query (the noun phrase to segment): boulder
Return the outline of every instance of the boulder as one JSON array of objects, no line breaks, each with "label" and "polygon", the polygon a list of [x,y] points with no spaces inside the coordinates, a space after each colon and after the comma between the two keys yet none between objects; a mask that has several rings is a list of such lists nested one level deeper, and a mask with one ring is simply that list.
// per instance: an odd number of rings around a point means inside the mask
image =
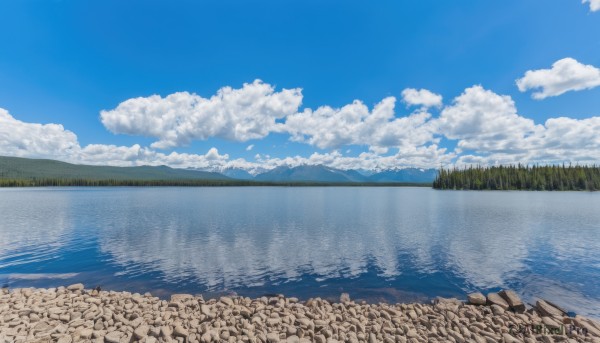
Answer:
[{"label": "boulder", "polygon": [[547,303],[546,301],[542,300],[538,300],[536,303],[536,308],[537,312],[541,314],[543,316],[547,316],[561,318],[564,314],[564,312],[557,308]]},{"label": "boulder", "polygon": [[81,283],[76,283],[78,284],[73,284],[67,287],[67,290],[72,291],[80,291],[84,289],[84,285]]},{"label": "boulder", "polygon": [[489,293],[487,296],[487,304],[490,305],[497,305],[501,307],[502,309],[507,310],[509,309],[509,305],[499,294],[495,293]]},{"label": "boulder", "polygon": [[524,313],[526,309],[525,305],[524,304],[519,297],[514,291],[510,290],[503,290],[498,293],[508,304],[511,309],[518,313]]},{"label": "boulder", "polygon": [[472,293],[467,295],[467,297],[469,304],[478,305],[485,305],[486,303],[486,298],[482,293],[478,292],[474,293]]}]

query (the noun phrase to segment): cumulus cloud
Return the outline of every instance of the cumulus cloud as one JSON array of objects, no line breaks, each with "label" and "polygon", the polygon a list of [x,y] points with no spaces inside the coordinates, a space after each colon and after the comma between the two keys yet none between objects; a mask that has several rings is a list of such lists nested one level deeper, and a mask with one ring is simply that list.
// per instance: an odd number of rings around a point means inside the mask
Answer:
[{"label": "cumulus cloud", "polygon": [[464,150],[474,150],[480,152],[493,152],[506,151],[515,152],[525,148],[523,144],[525,139],[541,128],[531,120],[518,115],[514,102],[509,96],[501,96],[478,85],[466,89],[463,94],[454,99],[452,104],[442,110],[439,120],[439,129],[448,139],[458,140],[457,147]]},{"label": "cumulus cloud", "polygon": [[590,9],[590,11],[594,12],[600,10],[600,0],[582,0],[582,4],[589,3]]},{"label": "cumulus cloud", "polygon": [[[406,167],[435,168],[441,165],[532,163],[598,163],[600,159],[600,117],[581,119],[565,118],[551,118],[539,124],[519,114],[511,96],[497,94],[478,85],[468,88],[448,105],[442,108],[438,117],[431,116],[423,102],[417,110],[401,117],[395,112],[396,97],[385,98],[371,108],[358,100],[339,108],[327,106],[297,111],[301,98],[299,89],[290,92],[297,95],[297,102],[291,103],[288,96],[257,80],[236,91],[226,87],[211,99],[192,100],[193,105],[180,107],[191,110],[182,115],[172,109],[164,116],[153,106],[141,106],[142,110],[125,110],[130,105],[149,98],[129,99],[109,114],[105,110],[103,119],[115,123],[124,118],[129,131],[132,135],[148,123],[134,124],[135,120],[157,120],[156,125],[167,125],[167,133],[153,132],[161,144],[173,140],[168,145],[199,138],[196,134],[204,129],[185,131],[197,113],[205,113],[200,102],[235,103],[246,114],[232,113],[228,118],[241,118],[249,125],[238,127],[229,122],[228,129],[214,136],[235,138],[240,133],[258,132],[244,129],[258,124],[252,122],[253,116],[257,116],[257,122],[267,122],[271,127],[262,133],[274,131],[288,135],[290,140],[309,144],[324,150],[307,156],[270,157],[268,151],[257,153],[251,162],[242,158],[235,159],[213,147],[203,154],[181,153],[174,151],[166,153],[153,147],[94,144],[81,147],[74,133],[57,124],[28,123],[15,119],[5,109],[0,109],[0,154],[25,157],[46,157],[74,163],[123,166],[156,165],[217,171],[232,168],[239,168],[255,174],[281,166],[320,165],[342,169],[381,170]],[[346,156],[352,145],[367,148],[357,156]],[[168,108],[174,100],[168,97],[155,99]],[[450,150],[440,143],[442,139],[455,143],[456,147]],[[266,108],[283,109],[266,114],[260,111]],[[200,97],[187,93],[178,93],[177,97]],[[254,144],[246,146],[247,151],[253,150]],[[157,129],[151,125],[147,125],[146,130]],[[226,112],[218,110],[217,117]],[[120,116],[116,112],[132,114]],[[164,119],[171,115],[177,119]]]},{"label": "cumulus cloud", "polygon": [[118,105],[115,109],[101,112],[101,120],[105,127],[113,133],[146,136],[160,139],[150,146],[163,149],[186,145],[195,140],[205,140],[211,137],[216,137],[239,142],[263,138],[276,129],[277,125],[276,120],[297,112],[302,100],[301,88],[286,89],[276,92],[273,86],[257,80],[252,83],[246,83],[239,89],[224,87],[218,90],[217,94],[209,98],[204,98],[196,94],[185,92],[174,93],[164,97],[157,95],[129,99]]},{"label": "cumulus cloud", "polygon": [[567,162],[590,164],[600,162],[600,117],[593,117],[585,119],[561,118],[549,118],[544,124],[535,124],[531,119],[525,118],[518,114],[513,100],[508,96],[499,95],[480,86],[475,86],[468,89],[454,100],[453,104],[443,110],[439,119],[441,131],[447,138],[457,140],[457,158],[454,163],[460,165],[479,164],[483,165],[527,163],[553,164]]},{"label": "cumulus cloud", "polygon": [[310,144],[323,149],[335,149],[348,145],[365,145],[370,147],[371,151],[379,151],[383,152],[392,147],[400,149],[428,144],[438,140],[434,137],[434,128],[429,120],[431,115],[425,111],[418,111],[407,116],[401,117],[395,117],[395,97],[389,97],[376,104],[371,111],[363,102],[356,100],[353,103],[340,108],[334,108],[327,106],[320,107],[315,110],[306,109],[302,112],[288,116],[284,125],[285,131],[291,135],[291,140]]},{"label": "cumulus cloud", "polygon": [[28,123],[15,119],[7,110],[0,108],[0,152],[4,155],[24,157],[59,158],[65,158],[77,153],[79,146],[76,135],[72,132],[65,129],[62,125],[56,124],[48,124]]},{"label": "cumulus cloud", "polygon": [[441,107],[442,103],[442,96],[434,93],[426,89],[421,89],[419,90],[411,88],[406,88],[401,93],[403,100],[407,105],[412,106],[435,107]]},{"label": "cumulus cloud", "polygon": [[[576,91],[593,88],[600,85],[600,69],[593,66],[583,64],[572,58],[564,58],[554,63],[551,69],[531,70],[526,72],[524,76],[516,81],[519,91],[524,92],[528,90],[542,89],[533,93],[532,97],[539,100],[553,96],[557,96],[569,91]],[[597,5],[600,6],[600,1]]]}]

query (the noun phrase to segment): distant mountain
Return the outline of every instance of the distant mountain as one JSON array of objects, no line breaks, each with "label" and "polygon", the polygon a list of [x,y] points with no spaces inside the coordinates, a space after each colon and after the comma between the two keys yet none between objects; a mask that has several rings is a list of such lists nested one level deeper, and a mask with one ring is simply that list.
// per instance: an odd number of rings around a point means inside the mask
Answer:
[{"label": "distant mountain", "polygon": [[254,179],[254,176],[247,171],[243,169],[237,168],[228,168],[221,170],[221,172],[220,173],[228,177],[233,179],[244,180],[250,180]]},{"label": "distant mountain", "polygon": [[365,171],[349,170],[341,170],[320,165],[305,165],[294,167],[282,166],[259,174],[254,177],[247,171],[237,168],[228,168],[221,170],[221,173],[192,169],[180,169],[163,166],[118,167],[104,166],[80,165],[45,159],[32,159],[0,156],[0,179],[57,179],[106,180],[127,181],[131,180],[146,181],[164,181],[195,180],[228,180],[232,182],[251,180],[265,182],[308,182],[343,183],[432,183],[437,173],[435,169],[422,170],[413,168],[382,171],[369,176],[365,175]]},{"label": "distant mountain", "polygon": [[80,165],[58,161],[45,159],[32,159],[0,156],[0,178],[11,179],[30,179],[34,178],[41,179],[79,179],[102,180],[163,180],[167,181],[180,180],[230,180],[230,178],[218,173],[202,171],[171,168],[166,166],[151,166],[123,167]]},{"label": "distant mountain", "polygon": [[266,172],[256,175],[254,180],[259,181],[288,182],[363,182],[367,181],[367,178],[361,174],[355,171],[345,171],[327,167],[320,165],[304,165],[300,166],[294,167],[281,166]]},{"label": "distant mountain", "polygon": [[382,171],[378,173],[374,174],[369,177],[369,180],[373,182],[395,182],[418,183],[429,183],[433,182],[436,176],[438,171],[435,169],[426,169],[409,168],[405,169],[399,169]]},{"label": "distant mountain", "polygon": [[262,181],[285,182],[353,182],[396,183],[432,183],[437,173],[436,169],[427,169],[423,170],[414,168],[383,171],[367,176],[362,172],[354,170],[341,170],[320,165],[313,166],[307,165],[292,167],[281,166],[258,175],[253,180]]}]

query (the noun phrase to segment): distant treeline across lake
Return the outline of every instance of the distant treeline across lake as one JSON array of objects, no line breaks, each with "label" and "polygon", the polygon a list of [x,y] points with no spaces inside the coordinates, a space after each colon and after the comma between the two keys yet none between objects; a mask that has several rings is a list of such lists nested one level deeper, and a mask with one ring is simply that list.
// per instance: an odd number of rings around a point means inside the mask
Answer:
[{"label": "distant treeline across lake", "polygon": [[547,166],[529,166],[518,165],[514,166],[472,167],[462,169],[457,168],[451,169],[441,169],[432,186],[437,189],[476,190],[541,190],[564,191],[595,191],[600,190],[600,167],[596,166],[553,165]]}]

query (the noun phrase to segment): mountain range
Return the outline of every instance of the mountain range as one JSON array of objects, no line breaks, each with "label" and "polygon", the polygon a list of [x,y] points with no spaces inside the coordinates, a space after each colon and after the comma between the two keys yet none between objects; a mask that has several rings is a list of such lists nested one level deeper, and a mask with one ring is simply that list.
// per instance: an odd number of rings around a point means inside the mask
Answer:
[{"label": "mountain range", "polygon": [[264,182],[287,182],[360,183],[432,183],[438,173],[436,169],[420,169],[412,168],[388,170],[376,172],[370,171],[342,170],[320,165],[303,165],[294,167],[282,166],[254,175],[245,170],[237,168],[229,168],[223,169],[219,172],[191,169],[179,169],[166,166],[147,166],[125,167],[80,165],[45,159],[32,159],[0,156],[0,178],[11,179],[80,179],[103,180],[237,180]]}]

